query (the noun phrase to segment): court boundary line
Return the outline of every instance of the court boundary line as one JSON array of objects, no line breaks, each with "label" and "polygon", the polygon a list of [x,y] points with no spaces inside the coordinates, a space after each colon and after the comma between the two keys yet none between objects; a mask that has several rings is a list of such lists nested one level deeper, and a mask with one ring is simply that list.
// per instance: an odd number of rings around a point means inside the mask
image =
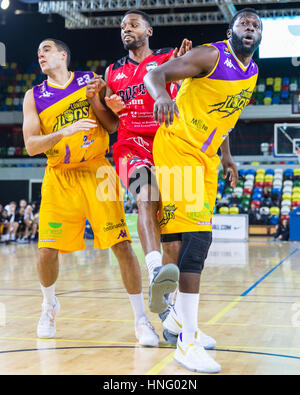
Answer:
[{"label": "court boundary line", "polygon": [[[69,347],[65,346],[61,347],[54,347],[36,348],[24,349],[4,350],[0,351],[0,355],[3,354],[16,353],[20,352],[45,351],[68,350],[79,349],[144,349],[146,348],[138,345],[133,346],[127,345],[122,346],[120,345],[114,345],[108,346],[102,345],[104,346],[75,346]],[[215,348],[214,351],[222,352],[226,352],[246,354],[263,355],[273,357],[278,357],[295,359],[300,360],[300,356],[272,353],[256,351],[238,350],[233,349],[229,349]],[[170,359],[170,363],[172,360],[172,358],[176,348],[169,346],[161,346],[159,347],[148,347],[147,350],[166,349],[170,349],[175,350],[160,362],[164,365]],[[150,374],[158,374],[154,372]]]},{"label": "court boundary line", "polygon": [[[276,265],[271,269],[251,286],[245,291],[228,304],[227,306],[218,313],[210,320],[206,323],[212,325],[213,325],[223,316],[229,311],[255,288],[266,278],[289,258],[297,252],[300,251],[298,247],[285,257]],[[160,362],[147,372],[146,375],[150,375],[159,373],[169,362],[169,359],[166,357]]]},{"label": "court boundary line", "polygon": [[264,280],[280,266],[289,258],[299,251],[299,248],[295,248],[292,252],[282,259],[282,260],[266,273],[258,280],[251,286],[245,291],[237,297],[231,302],[222,310],[210,320],[206,323],[209,324],[214,324],[224,315],[230,310],[246,296]]}]

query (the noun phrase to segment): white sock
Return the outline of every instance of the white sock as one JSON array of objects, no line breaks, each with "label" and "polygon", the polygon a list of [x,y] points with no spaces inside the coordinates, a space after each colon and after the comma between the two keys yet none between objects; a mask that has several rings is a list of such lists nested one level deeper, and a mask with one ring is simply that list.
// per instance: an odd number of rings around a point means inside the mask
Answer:
[{"label": "white sock", "polygon": [[5,234],[1,236],[2,241],[8,241],[9,239],[9,234]]},{"label": "white sock", "polygon": [[178,292],[180,296],[180,311],[182,320],[182,336],[183,342],[187,344],[192,343],[195,333],[198,329],[198,315],[199,297],[200,297],[199,293],[195,294]]},{"label": "white sock", "polygon": [[153,272],[154,268],[162,266],[162,256],[160,252],[158,251],[152,251],[145,256],[145,260],[147,265],[149,278],[150,282],[152,281],[153,276]]},{"label": "white sock", "polygon": [[134,313],[135,321],[135,325],[136,325],[140,318],[146,316],[144,304],[144,298],[142,293],[138,294],[128,294],[131,304]]},{"label": "white sock", "polygon": [[55,303],[55,283],[48,287],[44,287],[41,283],[41,288],[43,295],[44,300],[43,301],[44,304],[54,305]]}]

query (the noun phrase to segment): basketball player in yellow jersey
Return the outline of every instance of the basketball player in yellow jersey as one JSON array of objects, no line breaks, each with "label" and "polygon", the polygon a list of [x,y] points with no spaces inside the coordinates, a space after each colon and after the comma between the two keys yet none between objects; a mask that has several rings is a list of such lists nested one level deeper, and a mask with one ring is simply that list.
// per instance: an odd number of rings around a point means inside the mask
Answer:
[{"label": "basketball player in yellow jersey", "polygon": [[[174,357],[176,361],[192,371],[214,373],[220,371],[221,366],[207,354],[203,347],[203,334],[198,328],[198,312],[200,277],[211,242],[211,221],[217,192],[217,171],[220,161],[216,151],[221,148],[223,169],[231,169],[231,185],[235,188],[237,181],[237,169],[231,157],[229,147],[229,133],[234,127],[242,110],[249,102],[257,80],[257,67],[252,57],[261,40],[262,24],[256,10],[247,8],[240,11],[233,17],[227,32],[227,40],[202,46],[196,47],[181,57],[168,62],[148,73],[144,79],[146,87],[155,101],[154,110],[154,117],[161,125],[155,137],[153,150],[158,182],[161,195],[160,222],[164,252],[164,263],[177,262],[180,272],[178,300],[163,323],[164,328],[175,334],[180,333],[177,340],[177,347]],[[176,104],[171,100],[165,89],[165,83],[185,79],[176,98]],[[161,176],[163,166],[174,173],[174,186],[183,186],[182,190],[168,188]]]},{"label": "basketball player in yellow jersey", "polygon": [[[94,231],[94,248],[106,249],[111,247],[119,262],[122,278],[133,308],[135,319],[135,332],[140,344],[147,346],[157,346],[159,339],[145,314],[141,283],[141,275],[138,261],[131,247],[131,239],[126,225],[123,202],[119,197],[119,185],[116,173],[105,157],[109,139],[108,132],[114,132],[118,127],[118,119],[103,103],[98,103],[97,112],[98,122],[93,112],[89,100],[94,100],[86,97],[86,84],[95,74],[91,72],[72,72],[68,70],[70,51],[66,44],[58,40],[46,39],[38,47],[38,60],[43,73],[47,75],[47,80],[27,92],[24,101],[24,120],[23,129],[25,145],[30,156],[46,152],[48,162],[42,187],[42,196],[39,220],[39,260],[37,265],[43,296],[42,313],[37,330],[38,336],[42,338],[52,338],[56,332],[55,318],[60,306],[55,294],[55,285],[59,269],[58,252],[69,252],[85,249],[84,232],[86,219],[88,219]],[[110,193],[107,197],[103,192],[108,189]]]}]

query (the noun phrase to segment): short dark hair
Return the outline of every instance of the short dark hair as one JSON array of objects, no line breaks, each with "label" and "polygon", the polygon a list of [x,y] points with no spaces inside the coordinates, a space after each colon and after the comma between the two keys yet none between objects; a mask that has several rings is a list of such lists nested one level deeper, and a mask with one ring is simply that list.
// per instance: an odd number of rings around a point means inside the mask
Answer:
[{"label": "short dark hair", "polygon": [[149,26],[150,27],[152,27],[152,21],[149,15],[142,11],[134,9],[127,11],[124,15],[124,17],[129,14],[137,14],[141,16]]},{"label": "short dark hair", "polygon": [[231,29],[232,29],[235,22],[238,18],[239,17],[243,14],[250,13],[255,14],[259,19],[262,26],[262,23],[259,16],[258,11],[253,8],[244,8],[240,10],[233,16],[233,17],[230,22],[228,28]]},{"label": "short dark hair", "polygon": [[67,44],[60,40],[51,38],[47,38],[42,41],[50,41],[54,42],[55,45],[59,52],[60,51],[66,51],[67,53],[67,67],[69,67],[71,59],[71,53],[70,49]]}]

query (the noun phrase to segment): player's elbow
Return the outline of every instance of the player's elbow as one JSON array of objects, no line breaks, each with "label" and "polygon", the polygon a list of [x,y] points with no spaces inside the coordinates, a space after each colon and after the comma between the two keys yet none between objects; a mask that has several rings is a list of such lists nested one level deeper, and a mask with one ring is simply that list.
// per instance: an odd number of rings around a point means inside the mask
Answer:
[{"label": "player's elbow", "polygon": [[31,145],[25,145],[26,150],[29,156],[31,157],[36,155],[35,151],[29,146]]},{"label": "player's elbow", "polygon": [[25,143],[25,147],[27,152],[30,157],[34,156],[38,154],[35,149],[34,146],[30,140],[29,138]]}]

